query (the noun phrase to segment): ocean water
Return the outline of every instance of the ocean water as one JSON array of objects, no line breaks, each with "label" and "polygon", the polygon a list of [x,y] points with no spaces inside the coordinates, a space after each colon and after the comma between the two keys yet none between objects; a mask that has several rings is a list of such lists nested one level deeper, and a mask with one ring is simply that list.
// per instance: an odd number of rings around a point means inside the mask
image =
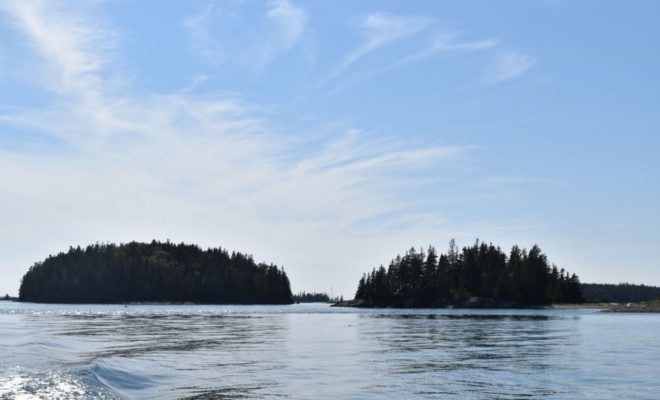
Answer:
[{"label": "ocean water", "polygon": [[127,305],[50,305],[4,302],[0,302],[0,399],[132,399],[233,399],[274,398],[311,399],[404,399],[425,398],[458,399],[660,399],[660,314],[612,314],[589,310],[490,310],[364,309],[331,308],[324,304],[273,306]]}]

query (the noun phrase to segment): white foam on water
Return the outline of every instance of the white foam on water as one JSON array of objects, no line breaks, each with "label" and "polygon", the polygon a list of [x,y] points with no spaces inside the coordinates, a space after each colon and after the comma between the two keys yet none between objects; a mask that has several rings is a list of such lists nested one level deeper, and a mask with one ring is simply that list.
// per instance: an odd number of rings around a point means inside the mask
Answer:
[{"label": "white foam on water", "polygon": [[32,400],[51,399],[87,399],[91,397],[102,399],[111,399],[116,397],[100,387],[96,387],[88,383],[84,382],[81,378],[69,373],[53,372],[55,371],[43,372],[31,371],[21,368],[15,368],[0,372],[0,399]]}]

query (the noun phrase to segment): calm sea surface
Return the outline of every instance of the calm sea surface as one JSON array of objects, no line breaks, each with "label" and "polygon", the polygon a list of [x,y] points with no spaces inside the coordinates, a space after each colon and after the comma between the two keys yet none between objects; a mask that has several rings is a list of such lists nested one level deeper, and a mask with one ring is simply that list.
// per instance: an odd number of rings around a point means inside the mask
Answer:
[{"label": "calm sea surface", "polygon": [[165,398],[233,399],[242,398],[351,399],[401,399],[424,398],[461,399],[660,399],[660,314],[609,314],[588,310],[366,310],[331,308],[324,304],[280,306],[119,305],[52,305],[24,304],[1,301],[0,306],[0,399]]}]

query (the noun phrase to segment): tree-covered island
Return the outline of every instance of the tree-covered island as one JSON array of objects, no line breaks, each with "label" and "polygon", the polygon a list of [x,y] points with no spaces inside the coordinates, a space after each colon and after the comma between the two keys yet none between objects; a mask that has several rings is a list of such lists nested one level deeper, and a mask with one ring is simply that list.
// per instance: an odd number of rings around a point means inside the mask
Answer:
[{"label": "tree-covered island", "polygon": [[218,248],[202,249],[195,245],[153,241],[149,243],[132,242],[125,244],[96,244],[83,248],[70,248],[68,252],[55,255],[33,265],[23,277],[19,291],[19,301],[65,303],[176,302],[186,302],[224,304],[292,304],[292,296],[289,280],[284,270],[272,264],[256,263],[251,256]]},{"label": "tree-covered island", "polygon": [[303,291],[293,295],[293,301],[296,303],[309,303],[320,302],[327,303],[331,301],[330,297],[326,292],[319,293],[315,293]]},{"label": "tree-covered island", "polygon": [[387,268],[381,266],[364,275],[360,280],[354,300],[340,305],[371,307],[508,307],[542,305],[553,303],[579,303],[584,301],[578,277],[548,263],[546,256],[536,244],[528,251],[514,245],[508,256],[498,247],[478,241],[460,250],[452,239],[447,254],[438,254],[432,246],[426,251],[412,248],[407,253],[392,260]]},{"label": "tree-covered island", "polygon": [[646,302],[660,300],[660,287],[652,286],[641,284],[633,284],[627,283],[611,284],[582,283],[582,291],[587,302]]}]

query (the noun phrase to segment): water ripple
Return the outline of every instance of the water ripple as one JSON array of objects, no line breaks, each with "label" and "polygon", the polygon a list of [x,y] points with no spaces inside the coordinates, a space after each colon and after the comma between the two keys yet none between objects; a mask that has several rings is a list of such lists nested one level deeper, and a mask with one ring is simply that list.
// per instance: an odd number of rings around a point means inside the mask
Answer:
[{"label": "water ripple", "polygon": [[362,310],[330,308],[324,305],[302,306],[97,305],[45,305],[6,303],[0,305],[0,399],[82,398],[221,399],[263,398],[328,399],[432,398],[453,399],[522,399],[527,398],[574,399],[616,399],[620,398],[655,399],[660,387],[656,372],[660,369],[660,316],[613,315],[581,310]]}]

